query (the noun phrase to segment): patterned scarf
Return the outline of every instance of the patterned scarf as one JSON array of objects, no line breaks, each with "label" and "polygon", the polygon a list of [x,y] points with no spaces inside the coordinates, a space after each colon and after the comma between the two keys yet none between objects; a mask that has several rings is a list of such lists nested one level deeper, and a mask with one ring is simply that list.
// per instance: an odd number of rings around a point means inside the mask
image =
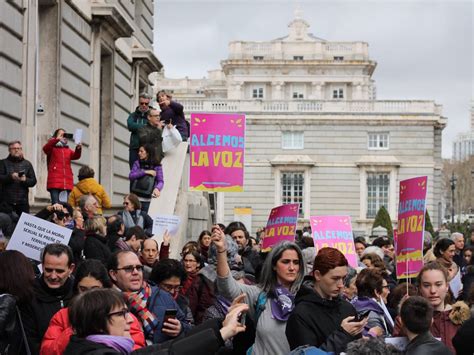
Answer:
[{"label": "patterned scarf", "polygon": [[147,309],[147,303],[152,293],[151,287],[144,281],[142,287],[139,291],[133,292],[124,292],[124,298],[133,314],[141,321],[144,331],[145,337],[149,339],[153,339],[154,332],[158,325],[159,321],[153,313]]}]

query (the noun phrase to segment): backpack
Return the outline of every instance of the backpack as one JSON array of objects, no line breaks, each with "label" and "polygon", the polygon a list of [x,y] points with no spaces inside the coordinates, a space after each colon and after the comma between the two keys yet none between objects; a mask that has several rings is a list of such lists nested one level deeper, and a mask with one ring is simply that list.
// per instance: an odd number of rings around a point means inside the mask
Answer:
[{"label": "backpack", "polygon": [[[255,332],[257,329],[258,319],[265,309],[267,307],[265,306],[267,299],[267,293],[263,291],[261,291],[258,296],[255,306],[255,320],[254,318]],[[253,351],[254,344],[247,350],[246,355],[251,355]]]},{"label": "backpack", "polygon": [[262,314],[266,307],[265,305],[267,300],[267,296],[266,292],[262,291],[261,291],[258,296],[255,306],[255,327],[257,327],[259,317]]}]

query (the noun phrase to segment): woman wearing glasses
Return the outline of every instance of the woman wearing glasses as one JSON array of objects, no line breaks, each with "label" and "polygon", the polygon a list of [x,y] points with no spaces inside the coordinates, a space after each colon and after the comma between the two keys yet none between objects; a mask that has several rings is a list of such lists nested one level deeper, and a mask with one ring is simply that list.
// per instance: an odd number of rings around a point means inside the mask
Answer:
[{"label": "woman wearing glasses", "polygon": [[182,264],[178,260],[172,259],[164,259],[157,262],[154,266],[150,276],[150,280],[160,287],[163,290],[171,294],[171,295],[185,315],[185,320],[190,324],[194,324],[194,320],[193,315],[189,306],[189,299],[180,293],[183,283],[187,278],[186,272]]},{"label": "woman wearing glasses", "polygon": [[69,308],[69,317],[75,335],[72,336],[64,354],[100,354],[131,354],[134,344],[130,334],[131,326],[134,320],[129,312],[121,294],[117,291],[112,289],[97,289],[78,295]]},{"label": "woman wearing glasses", "polygon": [[[62,354],[66,348],[73,333],[68,313],[68,308],[63,308],[54,315],[44,336],[41,346],[41,350],[40,354],[49,355],[58,355]],[[95,289],[111,288],[112,284],[105,268],[98,260],[91,259],[85,261],[78,267],[75,280],[74,291],[76,295]],[[130,334],[135,344],[133,349],[137,349],[145,346],[144,335],[140,324],[136,318],[132,315],[133,321],[130,327]]]}]

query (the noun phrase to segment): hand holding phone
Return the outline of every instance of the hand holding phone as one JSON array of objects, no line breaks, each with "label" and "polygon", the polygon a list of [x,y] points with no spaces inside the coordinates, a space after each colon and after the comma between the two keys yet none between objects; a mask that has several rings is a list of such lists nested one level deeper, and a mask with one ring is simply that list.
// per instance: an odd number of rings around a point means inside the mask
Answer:
[{"label": "hand holding phone", "polygon": [[170,319],[175,319],[177,315],[177,309],[166,309],[165,312],[163,320],[163,323],[165,323]]},{"label": "hand holding phone", "polygon": [[349,321],[352,322],[359,322],[368,317],[371,311],[370,310],[366,310],[366,311],[361,312],[356,315],[353,320]]}]

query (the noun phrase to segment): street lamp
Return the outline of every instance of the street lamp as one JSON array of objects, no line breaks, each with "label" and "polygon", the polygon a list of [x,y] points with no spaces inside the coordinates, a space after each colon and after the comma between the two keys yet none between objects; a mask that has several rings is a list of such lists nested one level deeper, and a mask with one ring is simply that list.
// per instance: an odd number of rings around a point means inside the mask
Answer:
[{"label": "street lamp", "polygon": [[452,199],[451,213],[452,217],[452,225],[454,225],[454,193],[456,186],[456,182],[457,180],[454,174],[454,172],[452,172],[452,176],[450,180],[451,185]]}]

